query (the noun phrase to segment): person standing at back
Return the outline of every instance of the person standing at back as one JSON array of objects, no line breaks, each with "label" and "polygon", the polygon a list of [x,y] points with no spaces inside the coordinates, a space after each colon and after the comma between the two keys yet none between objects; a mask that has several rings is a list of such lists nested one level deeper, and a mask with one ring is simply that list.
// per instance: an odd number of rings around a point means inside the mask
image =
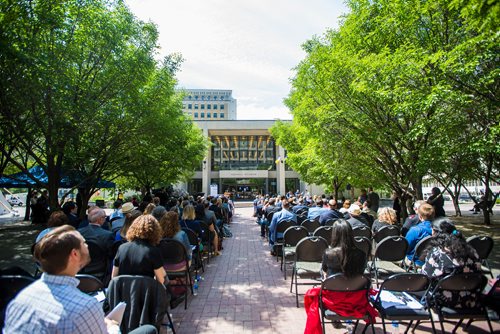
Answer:
[{"label": "person standing at back", "polygon": [[369,187],[369,192],[368,190],[367,198],[370,203],[369,209],[375,211],[373,212],[378,212],[380,200],[380,196],[375,192],[374,192],[372,187]]},{"label": "person standing at back", "polygon": [[427,203],[433,206],[435,215],[436,218],[445,216],[444,203],[444,199],[440,189],[436,187],[435,187],[431,189],[432,195],[428,198]]}]

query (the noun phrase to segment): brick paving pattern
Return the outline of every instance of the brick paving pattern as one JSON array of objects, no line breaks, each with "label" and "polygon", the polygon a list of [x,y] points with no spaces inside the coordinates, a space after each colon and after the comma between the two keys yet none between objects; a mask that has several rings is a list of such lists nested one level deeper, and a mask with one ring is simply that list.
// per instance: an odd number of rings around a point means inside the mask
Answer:
[{"label": "brick paving pattern", "polygon": [[[205,269],[204,280],[200,282],[198,296],[189,296],[188,309],[184,310],[183,303],[172,311],[176,332],[180,334],[203,333],[227,334],[232,333],[277,333],[292,334],[304,332],[306,316],[303,306],[303,296],[300,300],[300,308],[296,308],[294,294],[290,293],[290,276],[285,282],[280,266],[275,257],[270,256],[266,242],[260,236],[260,228],[252,216],[253,208],[238,208],[231,227],[233,237],[224,240],[224,249],[222,255],[212,259]],[[477,321],[470,326],[468,333],[488,333],[486,321]],[[415,333],[430,333],[430,325],[421,325]],[[331,325],[327,325],[327,333],[344,333],[346,329],[334,329]],[[495,331],[500,333],[500,323],[492,322]],[[376,333],[382,333],[381,324],[376,324]],[[401,324],[399,333],[403,333],[406,328]],[[447,324],[446,329],[451,331],[452,326]],[[462,333],[463,329],[459,328],[457,332]],[[161,333],[167,333],[163,327]]]}]

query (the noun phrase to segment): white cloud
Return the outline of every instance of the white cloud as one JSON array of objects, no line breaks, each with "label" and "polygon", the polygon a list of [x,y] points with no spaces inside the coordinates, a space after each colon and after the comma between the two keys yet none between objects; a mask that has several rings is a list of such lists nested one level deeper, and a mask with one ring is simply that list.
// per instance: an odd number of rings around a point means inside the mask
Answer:
[{"label": "white cloud", "polygon": [[187,88],[233,89],[233,95],[238,101],[238,119],[255,119],[251,114],[261,115],[267,119],[283,117],[285,108],[282,101],[290,91],[289,78],[293,76],[292,68],[296,66],[305,55],[301,48],[301,44],[314,35],[321,35],[329,28],[337,28],[339,16],[346,10],[340,0],[254,0],[250,1],[224,0],[125,0],[138,18],[156,23],[160,32],[159,42],[161,55],[177,52],[181,53],[185,60],[178,75],[179,86]]}]

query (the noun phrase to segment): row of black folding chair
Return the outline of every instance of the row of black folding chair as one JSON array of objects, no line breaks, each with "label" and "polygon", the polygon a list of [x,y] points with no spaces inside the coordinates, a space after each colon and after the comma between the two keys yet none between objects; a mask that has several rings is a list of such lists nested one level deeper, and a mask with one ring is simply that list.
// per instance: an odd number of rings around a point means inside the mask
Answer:
[{"label": "row of black folding chair", "polygon": [[[470,319],[466,326],[467,328],[473,320],[487,320],[490,332],[494,332],[487,311],[481,302],[476,303],[476,306],[465,309],[441,304],[437,297],[445,291],[466,294],[475,294],[478,298],[487,281],[484,275],[476,273],[465,273],[448,275],[440,280],[433,287],[428,277],[422,274],[410,273],[400,273],[388,277],[382,284],[372,303],[377,310],[382,320],[383,332],[386,333],[386,320],[399,322],[408,321],[405,333],[409,331],[415,321],[414,329],[423,321],[430,321],[432,328],[432,333],[436,332],[431,310],[437,314],[442,333],[445,333],[444,322],[452,322],[449,320],[458,320],[451,333],[455,333],[465,319]],[[366,275],[353,278],[347,278],[342,274],[335,274],[322,281],[320,293],[320,310],[323,333],[325,332],[325,319],[335,321],[355,320],[357,325],[359,320],[366,320],[368,316],[356,317],[347,315],[341,316],[332,311],[326,309],[323,304],[323,294],[325,290],[342,292],[367,290],[367,297],[370,286],[370,280]],[[415,294],[424,294],[424,304],[411,295]]]},{"label": "row of black folding chair", "polygon": [[198,276],[198,272],[200,268],[204,274],[204,263],[202,253],[200,248],[201,242],[200,237],[199,239],[196,233],[196,232],[189,228],[183,228],[183,231],[187,234],[190,244],[192,248],[192,263],[191,265],[196,276]]}]

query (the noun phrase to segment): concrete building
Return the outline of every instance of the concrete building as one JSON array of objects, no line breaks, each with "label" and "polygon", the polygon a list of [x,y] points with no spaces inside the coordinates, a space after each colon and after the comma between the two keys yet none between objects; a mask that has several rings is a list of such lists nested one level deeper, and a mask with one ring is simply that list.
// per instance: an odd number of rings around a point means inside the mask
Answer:
[{"label": "concrete building", "polygon": [[185,89],[184,91],[186,94],[183,100],[183,110],[194,120],[208,121],[231,120],[237,120],[237,102],[232,96],[232,90],[200,89]]},{"label": "concrete building", "polygon": [[193,194],[197,193],[216,194],[231,193],[236,200],[252,199],[256,194],[285,194],[287,190],[305,189],[305,185],[301,183],[298,173],[290,169],[283,158],[286,156],[284,149],[276,144],[268,130],[274,125],[274,120],[242,120],[210,121],[195,121],[206,137],[210,139],[212,145],[200,168],[194,175],[190,181],[183,185],[184,189]]}]

